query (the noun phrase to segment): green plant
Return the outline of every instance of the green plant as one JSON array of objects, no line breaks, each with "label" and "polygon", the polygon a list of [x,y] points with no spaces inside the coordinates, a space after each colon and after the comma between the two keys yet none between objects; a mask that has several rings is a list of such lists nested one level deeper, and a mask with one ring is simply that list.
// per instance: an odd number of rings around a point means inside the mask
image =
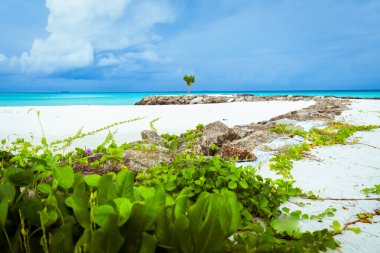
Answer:
[{"label": "green plant", "polygon": [[341,122],[330,122],[328,127],[321,129],[313,128],[308,132],[297,129],[291,129],[285,124],[277,124],[270,131],[283,134],[294,135],[300,135],[308,142],[304,142],[298,145],[294,145],[282,151],[277,155],[269,160],[274,163],[269,164],[270,168],[287,177],[292,177],[291,170],[293,167],[293,161],[301,160],[306,153],[315,146],[329,146],[339,144],[346,144],[346,140],[358,131],[369,131],[380,127],[376,125],[358,125],[360,126],[346,124]]},{"label": "green plant", "polygon": [[188,87],[188,93],[190,93],[190,87],[191,87],[194,82],[195,84],[195,76],[193,75],[185,75],[183,78],[183,79],[186,83]]},{"label": "green plant", "polygon": [[158,131],[154,125],[154,123],[158,121],[160,118],[156,118],[151,121],[150,122],[150,126],[151,130],[157,133]]},{"label": "green plant", "polygon": [[365,195],[369,195],[370,193],[375,194],[380,194],[380,184],[376,184],[378,185],[374,185],[373,187],[367,188],[362,189],[362,191]]},{"label": "green plant", "polygon": [[192,157],[189,155],[177,155],[169,164],[163,163],[142,173],[138,173],[136,177],[136,182],[140,185],[152,187],[159,185],[163,185],[167,191],[176,196],[184,187],[188,187],[193,193],[195,198],[204,191],[217,193],[226,190],[230,190],[236,193],[238,200],[242,203],[241,213],[248,220],[255,216],[269,218],[280,213],[278,207],[292,196],[296,196],[300,194],[301,190],[293,187],[293,181],[265,179],[258,175],[254,169],[250,167],[237,167],[235,161],[225,161],[218,157],[213,157],[209,160],[204,157]]},{"label": "green plant", "polygon": [[210,147],[210,149],[209,147],[210,151],[214,153],[215,152],[219,150],[219,147],[213,143]]},{"label": "green plant", "polygon": [[270,129],[271,133],[272,132],[283,134],[288,134],[292,136],[298,135],[304,137],[306,137],[308,133],[309,132],[299,129],[293,129],[289,128],[289,125],[285,124],[276,124],[274,128]]}]

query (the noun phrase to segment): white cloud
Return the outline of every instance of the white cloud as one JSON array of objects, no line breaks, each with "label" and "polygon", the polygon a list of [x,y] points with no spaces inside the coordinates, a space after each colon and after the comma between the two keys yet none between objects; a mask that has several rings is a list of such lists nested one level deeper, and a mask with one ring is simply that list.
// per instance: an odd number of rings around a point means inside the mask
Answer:
[{"label": "white cloud", "polygon": [[97,65],[100,66],[108,66],[121,64],[126,63],[138,62],[142,61],[153,62],[166,62],[170,60],[169,58],[164,58],[160,57],[157,53],[152,50],[149,50],[151,49],[140,52],[130,52],[119,55],[117,55],[110,53],[103,57],[98,60]]},{"label": "white cloud", "polygon": [[0,62],[2,62],[8,59],[7,58],[5,55],[1,54],[0,55]]},{"label": "white cloud", "polygon": [[[101,0],[46,0],[46,7],[50,11],[46,29],[49,34],[46,39],[35,39],[29,52],[25,52],[18,58],[9,59],[0,54],[0,61],[8,60],[9,64],[26,72],[37,72],[50,73],[56,71],[84,67],[94,64],[96,54],[103,51],[125,50],[132,46],[137,46],[143,48],[149,44],[156,36],[150,32],[152,25],[173,21],[173,13],[168,2],[151,0]],[[101,59],[97,65],[106,65],[122,63],[124,59],[133,60],[142,59],[150,61],[159,58],[154,52],[149,50],[142,50],[143,52],[135,55],[131,53]]]}]

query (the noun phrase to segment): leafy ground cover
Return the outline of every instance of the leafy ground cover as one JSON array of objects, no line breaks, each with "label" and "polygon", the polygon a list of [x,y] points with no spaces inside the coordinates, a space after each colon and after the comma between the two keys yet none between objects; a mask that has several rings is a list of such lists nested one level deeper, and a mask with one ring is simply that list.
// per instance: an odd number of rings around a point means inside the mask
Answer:
[{"label": "leafy ground cover", "polygon": [[[302,190],[293,186],[294,181],[289,177],[276,180],[262,178],[253,167],[237,167],[235,160],[226,161],[217,157],[210,158],[188,154],[180,154],[144,172],[133,172],[122,166],[120,172],[100,173],[85,175],[73,171],[73,164],[87,162],[92,150],[80,149],[65,154],[57,152],[71,143],[73,138],[49,144],[44,137],[39,146],[34,146],[21,138],[8,145],[4,139],[0,154],[0,252],[317,252],[335,249],[338,245],[333,236],[343,231],[338,224],[333,224],[332,228],[310,232],[300,231],[297,225],[300,219],[307,218],[301,213],[290,213],[286,210],[280,210],[280,206],[291,197],[302,195]],[[274,159],[274,169],[290,173],[292,160],[301,159],[304,152],[315,146],[342,143],[356,131],[372,129],[376,126],[352,126],[334,123],[327,129],[296,133],[281,126],[281,130],[291,134],[300,134],[312,142],[288,149]],[[135,148],[128,144],[115,145],[111,133],[104,143],[94,150],[105,154],[100,162],[120,163],[124,149]],[[174,150],[178,145],[178,138],[172,135],[163,135],[168,147]],[[197,129],[188,131],[184,138],[190,140],[199,136],[200,125]],[[333,210],[327,210],[316,218],[322,219],[326,215],[332,215]],[[79,133],[74,138],[80,138],[87,135]]]}]

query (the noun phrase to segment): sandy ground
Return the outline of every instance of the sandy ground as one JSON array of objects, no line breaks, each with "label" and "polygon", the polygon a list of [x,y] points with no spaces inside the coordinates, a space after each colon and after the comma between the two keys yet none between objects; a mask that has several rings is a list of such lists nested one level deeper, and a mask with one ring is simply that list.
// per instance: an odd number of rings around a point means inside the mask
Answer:
[{"label": "sandy ground", "polygon": [[[81,128],[85,133],[108,125],[117,122],[139,117],[144,119],[135,122],[117,126],[110,131],[117,131],[115,138],[118,143],[128,142],[140,139],[140,131],[150,128],[150,123],[153,119],[160,118],[154,125],[160,133],[167,133],[178,134],[193,128],[200,123],[206,124],[219,120],[230,126],[267,120],[271,118],[294,110],[298,110],[313,105],[313,101],[300,101],[296,102],[286,101],[272,101],[270,102],[256,102],[213,104],[187,105],[129,106],[79,106],[15,107],[0,107],[0,139],[6,138],[13,139],[17,136],[27,139],[34,135],[34,143],[39,142],[42,136],[41,130],[35,110],[40,110],[40,118],[48,141],[60,140],[73,135]],[[98,134],[81,139],[73,143],[73,146],[82,147],[93,147],[99,145],[105,138],[108,132],[104,131]],[[31,108],[36,109],[30,112]]]},{"label": "sandy ground", "polygon": [[[322,223],[315,220],[305,220],[300,223],[302,229],[311,231],[330,227],[335,219],[342,224],[357,220],[356,214],[367,212],[373,213],[375,209],[380,209],[380,201],[372,200],[366,200],[367,196],[360,192],[363,188],[372,187],[376,184],[380,184],[380,129],[368,132],[358,132],[351,139],[358,138],[359,142],[353,145],[338,145],[327,147],[320,147],[313,149],[311,153],[314,159],[305,159],[294,162],[294,167],[292,171],[296,185],[306,192],[311,191],[322,198],[347,199],[365,199],[363,200],[335,200],[315,201],[296,198],[284,205],[293,211],[299,210],[310,215],[323,213],[327,208],[336,208],[335,217],[324,217]],[[380,217],[376,216],[373,220],[373,224],[358,223],[352,226],[362,229],[361,234],[356,234],[351,231],[347,231],[342,235],[336,236],[337,240],[342,243],[341,252],[355,252],[376,253],[380,252]],[[361,125],[375,124],[380,125],[380,100],[354,100],[349,109],[336,119],[352,124]],[[275,154],[268,152],[261,152],[257,150],[258,162],[242,164],[256,166],[261,163],[260,173],[265,177],[280,178],[274,172],[269,170],[269,159]],[[279,139],[265,146],[274,147],[298,144],[303,140],[295,139]],[[305,128],[309,128],[311,122],[304,122]],[[303,208],[296,204],[300,202],[306,204]],[[321,122],[315,122],[316,126],[320,126]],[[372,194],[368,197],[380,197]]]}]

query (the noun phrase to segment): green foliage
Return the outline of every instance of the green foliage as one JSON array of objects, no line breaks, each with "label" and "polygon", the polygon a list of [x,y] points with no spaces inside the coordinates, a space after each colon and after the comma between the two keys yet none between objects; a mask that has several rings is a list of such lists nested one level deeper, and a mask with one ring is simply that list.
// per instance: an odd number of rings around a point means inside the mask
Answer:
[{"label": "green foliage", "polygon": [[364,194],[369,195],[370,193],[373,194],[380,194],[380,184],[376,184],[378,185],[374,185],[373,187],[367,188],[362,189],[362,191]]},{"label": "green foliage", "polygon": [[150,126],[151,130],[157,133],[158,132],[155,126],[154,127],[154,123],[158,121],[160,118],[156,118],[154,119],[150,122]]},{"label": "green foliage", "polygon": [[187,143],[186,144],[186,148],[191,148],[196,143],[195,140],[203,135],[204,128],[204,124],[198,124],[195,129],[188,130],[180,136],[173,134],[161,134],[161,138],[162,136],[164,138],[163,143],[164,146],[169,149],[173,152],[177,150],[181,144]]},{"label": "green foliage", "polygon": [[219,147],[213,143],[210,147],[210,151],[214,152],[218,151]]},{"label": "green foliage", "polygon": [[185,75],[183,78],[183,79],[186,83],[188,87],[188,93],[190,93],[190,88],[193,83],[195,83],[195,76],[193,75]]},{"label": "green foliage", "polygon": [[321,129],[313,128],[308,132],[297,129],[291,129],[285,124],[277,124],[270,130],[273,132],[290,135],[291,136],[297,135],[302,136],[305,140],[305,142],[298,145],[294,145],[284,150],[274,157],[270,159],[271,163],[270,168],[287,177],[291,177],[291,170],[293,167],[293,161],[301,160],[306,153],[312,148],[316,146],[329,146],[339,144],[346,144],[346,140],[358,131],[369,131],[380,127],[376,125],[361,125],[357,126],[339,122],[330,122],[328,127]]},{"label": "green foliage", "polygon": [[[278,133],[302,136],[309,142],[287,148],[272,160],[272,168],[287,176],[279,180],[265,179],[257,174],[255,168],[237,166],[235,161],[225,161],[217,157],[210,158],[187,155],[177,155],[168,163],[163,163],[144,172],[137,173],[124,169],[117,173],[84,176],[80,173],[74,173],[72,165],[76,163],[88,164],[89,154],[86,150],[77,149],[64,155],[54,153],[54,149],[67,145],[77,138],[82,138],[82,133],[68,140],[49,144],[45,137],[39,146],[34,146],[22,139],[18,139],[5,148],[6,140],[0,153],[0,248],[2,252],[185,252],[317,252],[337,248],[333,236],[346,230],[360,232],[357,228],[343,227],[337,222],[332,223],[331,231],[326,229],[313,232],[301,232],[297,223],[302,219],[314,219],[321,220],[325,217],[334,215],[335,209],[327,209],[321,214],[309,215],[279,207],[293,196],[300,196],[301,190],[293,186],[294,182],[289,179],[294,160],[302,159],[311,147],[322,145],[344,144],[356,131],[371,130],[377,126],[354,126],[333,122],[327,129],[313,129],[307,133],[276,126]],[[103,144],[91,152],[102,153],[102,159],[89,164],[98,167],[109,161],[121,164],[124,150],[129,148],[150,149],[143,145],[132,146],[128,144],[116,145],[111,132]],[[195,129],[180,135],[163,135],[165,145],[174,150],[184,143],[188,144],[202,136],[204,127],[200,125]],[[375,185],[368,193],[376,193],[379,185]],[[370,218],[362,213],[359,219]]]},{"label": "green foliage", "polygon": [[286,207],[282,208],[282,210],[285,214],[289,214],[289,215],[298,219],[298,220],[303,219],[303,220],[308,219],[314,220],[313,219],[320,221],[318,222],[322,222],[323,218],[327,217],[331,217],[335,216],[336,209],[334,208],[328,208],[324,211],[318,214],[310,214],[312,215],[307,214],[303,214],[300,210],[295,210],[297,211],[290,212],[290,209]]},{"label": "green foliage", "polygon": [[30,159],[21,167],[10,167],[2,170],[0,179],[0,226],[2,230],[0,237],[0,249],[5,252],[15,250],[15,246],[20,247],[16,251],[33,252],[117,252],[121,251],[134,252],[147,250],[154,251],[159,248],[177,252],[219,252],[223,250],[228,237],[238,230],[240,223],[239,203],[234,193],[227,190],[220,193],[201,192],[195,199],[187,188],[176,196],[175,200],[159,185],[153,188],[135,184],[133,172],[124,170],[117,174],[95,175],[85,177],[78,173],[74,173],[69,165],[62,166],[57,163],[57,157],[51,154],[43,159]]},{"label": "green foliage", "polygon": [[329,249],[336,250],[337,244],[333,237],[335,233],[326,229],[310,232],[301,232],[295,229],[296,219],[291,219],[284,224],[279,223],[273,227],[268,227],[264,228],[260,223],[255,223],[252,225],[250,230],[237,233],[234,235],[233,240],[230,240],[228,247],[228,252],[313,252],[317,253],[322,251],[325,252]]},{"label": "green foliage", "polygon": [[292,136],[298,135],[304,137],[306,137],[308,133],[309,132],[304,131],[300,129],[294,129],[288,128],[288,125],[286,124],[276,124],[275,127],[270,130],[272,132],[283,134],[288,134]]},{"label": "green foliage", "polygon": [[292,146],[285,150],[281,153],[274,157],[270,159],[270,161],[275,163],[270,163],[270,168],[287,177],[291,177],[291,170],[293,167],[293,161],[296,160],[301,160],[306,152],[310,150],[311,146],[305,142],[303,144],[297,145]]},{"label": "green foliage", "polygon": [[170,164],[163,163],[143,173],[138,173],[136,179],[139,184],[152,187],[158,185],[163,185],[167,191],[172,193],[174,197],[185,187],[190,189],[195,198],[205,191],[219,193],[228,190],[235,192],[242,205],[241,213],[249,220],[254,216],[269,218],[279,214],[278,207],[292,196],[296,196],[301,193],[300,189],[292,187],[293,181],[264,179],[259,175],[256,174],[256,170],[251,167],[237,167],[234,161],[225,161],[218,157],[213,157],[209,160],[204,157],[198,157],[194,158],[189,155],[178,155],[172,160]]},{"label": "green foliage", "polygon": [[91,131],[84,133],[83,133],[81,129],[73,136],[66,138],[62,140],[58,140],[50,143],[51,148],[56,150],[60,150],[65,149],[70,146],[73,142],[74,141],[78,139],[93,135],[103,131],[108,130],[114,127],[128,123],[129,123],[143,119],[141,118],[133,118],[133,119],[116,122],[101,128]]},{"label": "green foliage", "polygon": [[[300,190],[292,187],[292,181],[264,179],[254,173],[256,169],[237,167],[234,161],[224,161],[219,158],[207,159],[203,157],[178,156],[169,164],[162,164],[144,173],[138,174],[136,180],[132,171],[122,170],[118,174],[110,173],[102,176],[94,174],[86,177],[78,173],[74,173],[70,165],[62,165],[70,156],[55,155],[46,149],[40,154],[32,153],[33,148],[20,140],[21,153],[14,155],[4,155],[4,164],[11,165],[2,169],[0,179],[0,227],[4,229],[0,236],[0,249],[5,252],[11,251],[34,252],[120,252],[154,251],[171,252],[217,252],[233,250],[238,251],[239,247],[243,247],[242,235],[254,234],[257,228],[251,220],[255,217],[262,217],[269,227],[256,235],[255,247],[262,248],[269,246],[267,238],[272,238],[271,247],[292,251],[301,244],[306,250],[317,246],[302,239],[303,233],[297,232],[301,238],[289,237],[288,230],[281,230],[278,226],[277,218],[281,213],[277,208],[291,196],[299,195]],[[315,240],[325,247],[334,239],[328,234],[320,234]],[[104,150],[118,148],[112,145]]]}]

